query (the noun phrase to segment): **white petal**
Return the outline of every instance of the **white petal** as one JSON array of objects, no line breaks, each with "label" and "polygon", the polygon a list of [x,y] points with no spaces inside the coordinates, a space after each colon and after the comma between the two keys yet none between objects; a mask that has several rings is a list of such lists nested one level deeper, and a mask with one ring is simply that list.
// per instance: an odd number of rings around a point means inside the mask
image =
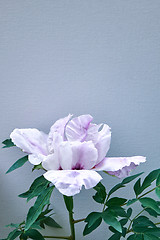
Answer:
[{"label": "white petal", "polygon": [[131,157],[122,157],[110,158],[106,158],[103,160],[96,166],[93,168],[97,171],[107,171],[109,174],[114,175],[120,177],[124,177],[128,176],[131,170],[135,168],[135,167],[141,163],[144,163],[146,160],[146,158],[142,156],[135,156]]},{"label": "white petal", "polygon": [[59,147],[59,152],[60,158],[59,156],[61,168],[65,170],[74,169],[91,169],[96,164],[98,155],[97,150],[94,145],[91,141],[87,142],[80,142],[77,141],[73,142],[63,142]]},{"label": "white petal", "polygon": [[57,170],[61,167],[60,166],[57,155],[56,153],[52,153],[54,154],[50,154],[43,159],[42,164],[43,168],[47,170]]},{"label": "white petal", "polygon": [[28,157],[29,162],[34,165],[39,165],[43,160],[46,156],[45,156],[41,154],[36,154],[38,155],[32,154],[31,153]]},{"label": "white petal", "polygon": [[56,133],[63,138],[62,139],[63,141],[65,137],[64,135],[66,124],[67,124],[69,120],[72,116],[70,113],[67,117],[63,118],[60,119],[55,122],[50,129],[50,131],[48,137],[48,148],[50,152],[53,152],[54,150],[53,148],[54,146],[53,145],[55,135],[56,137],[55,133]]},{"label": "white petal", "polygon": [[83,185],[84,185],[86,189],[92,188],[97,185],[97,183],[101,181],[102,177],[96,172],[92,170],[60,170],[56,171],[52,170],[45,173],[44,176],[47,180],[53,183],[60,192],[64,195],[68,196],[72,196],[80,192],[81,189]]},{"label": "white petal", "polygon": [[87,131],[90,124],[92,120],[93,119],[91,115],[81,115],[81,116],[74,118],[70,121],[69,122],[66,127],[66,136],[69,142],[70,141],[84,141],[87,134]]},{"label": "white petal", "polygon": [[102,130],[100,131],[98,135],[97,142],[95,145],[96,149],[97,147],[98,153],[98,158],[97,163],[98,163],[104,159],[110,147],[111,138],[111,134],[110,127],[106,124],[104,124]]},{"label": "white petal", "polygon": [[12,133],[11,132],[10,137],[15,145],[20,148],[25,152],[29,154],[41,154],[46,155],[48,151],[47,150],[47,139],[48,135],[36,129],[32,129],[28,128],[30,129],[14,129]]}]

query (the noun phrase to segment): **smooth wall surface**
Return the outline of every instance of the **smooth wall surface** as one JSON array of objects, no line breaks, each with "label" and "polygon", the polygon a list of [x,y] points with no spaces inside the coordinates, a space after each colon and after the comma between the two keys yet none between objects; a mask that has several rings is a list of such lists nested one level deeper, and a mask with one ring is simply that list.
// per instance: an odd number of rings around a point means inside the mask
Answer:
[{"label": "smooth wall surface", "polygon": [[[159,108],[160,98],[160,0],[154,0],[64,0],[0,0],[0,134],[0,141],[8,138],[11,131],[16,127],[21,128],[35,127],[48,133],[50,127],[58,118],[66,116],[70,112],[76,116],[82,114],[89,113],[93,116],[96,123],[106,122],[112,129],[112,142],[108,156],[124,156],[143,155],[147,157],[147,162],[136,169],[134,173],[142,171],[148,172],[152,169],[158,168],[160,164],[160,112]],[[0,214],[0,237],[4,238],[9,231],[3,226],[11,222],[21,222],[25,217],[30,205],[23,199],[18,198],[17,195],[27,190],[35,177],[39,175],[39,172],[31,172],[32,165],[28,163],[22,168],[5,176],[6,170],[19,158],[24,155],[17,149],[0,150]],[[75,196],[75,218],[84,218],[90,211],[102,209],[92,201],[93,190],[83,190],[79,195]],[[69,234],[68,218],[61,195],[55,190],[52,201],[56,219],[63,227],[62,234]],[[103,223],[99,229],[84,238],[88,240],[109,239],[108,227]],[[102,174],[104,184],[109,188],[120,180]],[[83,222],[76,226],[77,240],[82,240]],[[60,234],[59,230],[54,231],[48,228],[48,235],[54,232]],[[130,187],[127,192],[132,197]],[[126,194],[126,190],[122,192],[122,197]]]}]

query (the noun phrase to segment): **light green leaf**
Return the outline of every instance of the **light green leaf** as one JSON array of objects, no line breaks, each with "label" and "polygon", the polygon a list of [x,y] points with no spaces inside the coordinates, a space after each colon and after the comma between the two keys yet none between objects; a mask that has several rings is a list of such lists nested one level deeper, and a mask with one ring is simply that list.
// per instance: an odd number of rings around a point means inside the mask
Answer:
[{"label": "light green leaf", "polygon": [[21,167],[22,166],[28,161],[28,156],[25,156],[23,157],[18,160],[10,167],[6,173],[6,174],[13,171],[14,170]]},{"label": "light green leaf", "polygon": [[33,207],[30,208],[28,213],[27,216],[25,227],[25,231],[27,231],[33,223],[34,223],[41,213],[43,209],[46,204],[49,204],[49,200],[51,196],[54,186],[53,186],[51,187],[50,187],[42,191],[41,195],[39,195]]}]

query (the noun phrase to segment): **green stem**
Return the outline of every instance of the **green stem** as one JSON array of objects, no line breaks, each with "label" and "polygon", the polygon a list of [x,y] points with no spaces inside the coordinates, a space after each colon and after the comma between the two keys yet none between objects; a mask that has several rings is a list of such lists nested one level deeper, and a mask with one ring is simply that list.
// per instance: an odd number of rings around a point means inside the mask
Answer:
[{"label": "green stem", "polygon": [[155,224],[155,225],[159,225],[160,223],[160,222],[156,223]]},{"label": "green stem", "polygon": [[78,223],[84,221],[85,221],[86,218],[84,218],[82,219],[74,220],[73,222],[75,223],[73,224]]},{"label": "green stem", "polygon": [[69,218],[71,233],[71,239],[74,240],[75,240],[75,230],[74,225],[73,212],[69,212]]}]

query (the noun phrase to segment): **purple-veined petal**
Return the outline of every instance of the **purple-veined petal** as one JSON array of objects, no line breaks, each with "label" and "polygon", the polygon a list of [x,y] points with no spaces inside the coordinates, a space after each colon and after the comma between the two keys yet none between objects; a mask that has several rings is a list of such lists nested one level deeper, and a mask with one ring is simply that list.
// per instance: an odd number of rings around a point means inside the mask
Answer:
[{"label": "purple-veined petal", "polygon": [[60,165],[57,154],[55,153],[51,154],[47,155],[49,156],[45,156],[45,158],[43,158],[42,165],[44,169],[49,170],[58,170],[60,167]]},{"label": "purple-veined petal", "polygon": [[48,137],[48,148],[50,152],[53,152],[53,143],[55,140],[54,141],[55,133],[59,133],[57,134],[62,137],[63,141],[65,137],[64,135],[66,124],[67,124],[69,120],[72,116],[70,113],[67,117],[63,118],[60,119],[55,122],[50,129],[50,131]]},{"label": "purple-veined petal", "polygon": [[140,163],[144,163],[146,160],[146,158],[142,156],[135,156],[131,157],[118,157],[104,158],[99,164],[94,167],[94,170],[99,171],[107,171],[110,175],[114,175],[120,177],[125,177],[129,175],[130,171],[140,164]]},{"label": "purple-veined petal", "polygon": [[94,118],[90,115],[81,115],[81,116],[74,118],[70,121],[69,122],[66,127],[66,136],[68,141],[84,141],[86,136],[87,136],[87,131],[91,122],[93,119]]},{"label": "purple-veined petal", "polygon": [[97,185],[97,183],[101,181],[102,177],[96,172],[92,170],[57,170],[59,171],[54,170],[50,170],[44,174],[44,177],[49,181],[53,183],[59,191],[60,192],[64,195],[69,196],[73,196],[78,193],[79,193],[83,185],[84,185],[86,189],[92,188]]},{"label": "purple-veined petal", "polygon": [[28,159],[30,163],[34,165],[38,165],[43,161],[46,156],[41,154],[29,154]]},{"label": "purple-veined petal", "polygon": [[97,150],[94,145],[91,141],[87,142],[82,142],[74,141],[76,142],[71,142],[65,141],[67,142],[63,142],[59,147],[59,156],[61,168],[65,170],[74,169],[91,169],[96,164],[98,155]]},{"label": "purple-veined petal", "polygon": [[33,128],[34,129],[28,128],[30,129],[14,129],[12,133],[11,132],[10,137],[12,141],[16,146],[20,148],[25,152],[29,154],[41,154],[45,155],[48,153],[47,146],[47,139],[48,135],[38,130]]}]

